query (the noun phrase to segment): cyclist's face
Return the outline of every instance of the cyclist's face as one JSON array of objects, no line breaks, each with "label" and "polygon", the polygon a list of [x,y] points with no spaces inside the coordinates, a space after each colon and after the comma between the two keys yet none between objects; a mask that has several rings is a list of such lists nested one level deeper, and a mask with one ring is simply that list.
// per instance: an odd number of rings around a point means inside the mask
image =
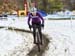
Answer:
[{"label": "cyclist's face", "polygon": [[36,12],[32,12],[33,16],[36,16]]}]

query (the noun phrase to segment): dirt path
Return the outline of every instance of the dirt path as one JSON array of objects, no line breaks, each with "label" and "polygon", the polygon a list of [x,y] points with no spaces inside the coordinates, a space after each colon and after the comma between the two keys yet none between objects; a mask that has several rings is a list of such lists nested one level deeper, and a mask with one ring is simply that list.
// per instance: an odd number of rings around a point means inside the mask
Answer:
[{"label": "dirt path", "polygon": [[[46,50],[47,50],[49,42],[50,43],[48,39],[47,40],[47,35],[43,34],[43,45],[41,45],[41,50],[42,51],[38,52],[38,49],[36,45],[32,48],[32,49],[28,54],[27,56],[42,56],[42,55],[45,51]],[[8,27],[9,30],[13,30],[14,29],[16,31],[20,31],[22,32],[33,33],[27,30],[21,29],[10,27]],[[1,28],[6,28],[4,27],[0,27]]]}]

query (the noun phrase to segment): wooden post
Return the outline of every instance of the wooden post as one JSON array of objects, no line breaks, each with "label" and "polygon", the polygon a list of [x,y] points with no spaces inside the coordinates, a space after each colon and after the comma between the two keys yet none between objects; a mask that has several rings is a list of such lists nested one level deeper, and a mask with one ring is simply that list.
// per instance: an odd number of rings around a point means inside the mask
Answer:
[{"label": "wooden post", "polygon": [[27,0],[24,0],[24,4],[25,16],[27,15],[28,9]]}]

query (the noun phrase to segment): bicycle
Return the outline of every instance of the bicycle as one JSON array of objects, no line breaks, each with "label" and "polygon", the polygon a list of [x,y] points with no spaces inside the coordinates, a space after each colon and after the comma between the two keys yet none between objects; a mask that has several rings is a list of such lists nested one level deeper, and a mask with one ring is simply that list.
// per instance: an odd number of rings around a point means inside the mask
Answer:
[{"label": "bicycle", "polygon": [[[41,45],[43,44],[39,43],[43,41],[40,39],[40,37],[38,27],[40,26],[36,25],[35,24],[36,30],[36,38],[35,39],[36,43],[35,44],[37,45],[39,53],[41,50]],[[31,27],[32,27],[32,26],[31,25]]]}]

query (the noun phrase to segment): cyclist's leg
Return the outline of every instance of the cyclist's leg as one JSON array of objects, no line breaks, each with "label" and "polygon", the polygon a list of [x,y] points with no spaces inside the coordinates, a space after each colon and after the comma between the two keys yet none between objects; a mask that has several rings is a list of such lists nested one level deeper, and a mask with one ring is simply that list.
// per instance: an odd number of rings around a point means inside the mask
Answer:
[{"label": "cyclist's leg", "polygon": [[33,26],[33,33],[34,43],[36,43],[36,29],[35,24],[31,25]]},{"label": "cyclist's leg", "polygon": [[40,42],[42,45],[42,34],[41,29],[41,25],[40,23],[38,28],[39,32],[40,38]]}]

